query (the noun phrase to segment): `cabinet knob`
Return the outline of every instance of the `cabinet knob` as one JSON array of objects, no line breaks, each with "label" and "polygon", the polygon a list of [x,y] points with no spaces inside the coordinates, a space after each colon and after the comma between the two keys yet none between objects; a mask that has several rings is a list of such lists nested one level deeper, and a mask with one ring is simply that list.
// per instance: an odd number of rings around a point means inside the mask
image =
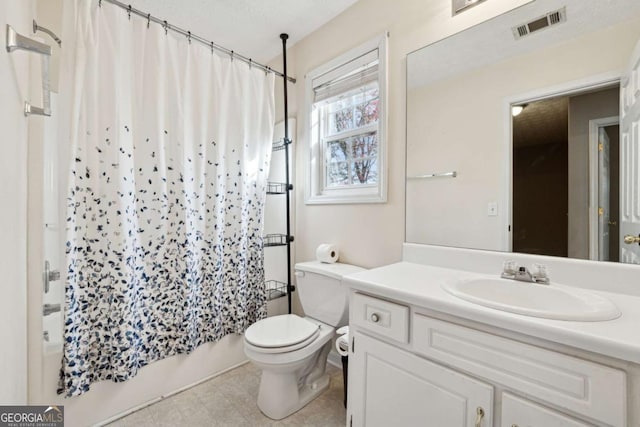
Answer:
[{"label": "cabinet knob", "polygon": [[377,323],[380,319],[379,315],[376,313],[372,313],[370,317],[370,320],[375,323]]},{"label": "cabinet knob", "polygon": [[477,411],[477,415],[475,423],[475,427],[481,427],[482,423],[485,413],[482,407],[478,407],[476,413]]}]

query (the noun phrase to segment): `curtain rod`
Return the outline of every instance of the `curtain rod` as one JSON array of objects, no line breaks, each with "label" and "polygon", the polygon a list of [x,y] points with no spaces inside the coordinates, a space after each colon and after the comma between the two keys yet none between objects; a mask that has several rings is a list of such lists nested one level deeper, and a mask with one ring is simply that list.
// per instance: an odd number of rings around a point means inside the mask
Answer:
[{"label": "curtain rod", "polygon": [[[166,32],[171,30],[187,37],[189,41],[194,40],[199,42],[211,48],[229,55],[233,59],[238,59],[252,66],[254,66],[266,72],[270,72],[280,77],[285,78],[284,74],[273,69],[267,66],[254,61],[252,59],[237,53],[232,50],[223,47],[194,34],[189,31],[168,23],[166,20],[162,20],[153,16],[149,13],[145,13],[121,2],[117,0],[98,0],[100,8],[103,1],[114,5],[126,10],[129,15],[134,14],[147,20],[147,25],[152,22],[162,25]],[[286,76],[286,79],[292,83],[296,83],[296,79],[292,77]]]}]

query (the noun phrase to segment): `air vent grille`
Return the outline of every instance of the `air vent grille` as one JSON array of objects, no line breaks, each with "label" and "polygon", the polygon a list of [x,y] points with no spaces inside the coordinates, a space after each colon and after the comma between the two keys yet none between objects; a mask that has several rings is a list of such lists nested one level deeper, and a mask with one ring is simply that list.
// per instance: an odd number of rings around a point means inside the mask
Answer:
[{"label": "air vent grille", "polygon": [[517,32],[520,38],[521,37],[526,35],[529,33],[526,25],[522,25],[517,27]]},{"label": "air vent grille", "polygon": [[513,27],[512,30],[516,40],[553,25],[559,24],[566,21],[566,8],[564,8],[548,13],[547,14],[520,25]]},{"label": "air vent grille", "polygon": [[551,26],[552,25],[562,22],[562,17],[559,11],[557,11],[548,15],[548,19]]}]

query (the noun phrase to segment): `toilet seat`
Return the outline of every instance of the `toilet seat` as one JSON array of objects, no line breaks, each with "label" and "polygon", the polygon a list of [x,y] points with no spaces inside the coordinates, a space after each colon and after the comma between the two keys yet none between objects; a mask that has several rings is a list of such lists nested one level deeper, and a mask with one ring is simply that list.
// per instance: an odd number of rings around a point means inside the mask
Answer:
[{"label": "toilet seat", "polygon": [[261,320],[249,327],[245,333],[245,341],[252,346],[254,350],[263,353],[281,353],[293,351],[304,347],[315,340],[320,332],[320,325],[293,314],[275,316]]}]

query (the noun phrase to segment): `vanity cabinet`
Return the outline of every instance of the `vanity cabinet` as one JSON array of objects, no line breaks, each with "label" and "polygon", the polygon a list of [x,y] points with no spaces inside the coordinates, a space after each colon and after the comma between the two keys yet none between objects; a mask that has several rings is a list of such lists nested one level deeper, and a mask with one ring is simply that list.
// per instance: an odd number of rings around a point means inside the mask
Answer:
[{"label": "vanity cabinet", "polygon": [[408,426],[454,426],[475,427],[476,417],[483,426],[491,425],[491,410],[493,402],[493,386],[439,365],[357,332],[354,337],[356,347],[350,367],[350,387],[349,404],[352,412],[351,425],[371,427]]},{"label": "vanity cabinet", "polygon": [[436,318],[425,310],[401,301],[393,301],[352,291],[350,302],[350,327],[352,337],[349,370],[349,398],[348,419],[351,426],[386,426],[481,427],[500,426],[504,427],[607,426],[626,427],[626,373],[615,368]]}]

